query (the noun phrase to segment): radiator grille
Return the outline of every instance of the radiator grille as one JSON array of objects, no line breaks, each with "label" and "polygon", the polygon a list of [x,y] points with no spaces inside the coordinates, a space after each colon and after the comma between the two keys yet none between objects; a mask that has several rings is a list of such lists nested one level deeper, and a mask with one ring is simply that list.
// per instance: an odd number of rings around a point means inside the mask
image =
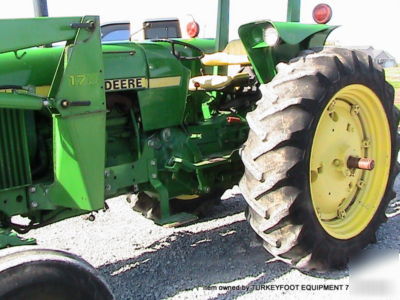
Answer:
[{"label": "radiator grille", "polygon": [[0,189],[5,189],[27,185],[31,183],[31,178],[29,162],[29,157],[24,116],[24,111],[11,109],[0,109]]}]

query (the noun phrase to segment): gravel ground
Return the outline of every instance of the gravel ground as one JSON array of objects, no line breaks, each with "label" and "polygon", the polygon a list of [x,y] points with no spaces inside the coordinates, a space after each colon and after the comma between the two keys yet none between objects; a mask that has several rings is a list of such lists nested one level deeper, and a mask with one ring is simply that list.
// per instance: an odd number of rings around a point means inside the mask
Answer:
[{"label": "gravel ground", "polygon": [[[66,250],[81,256],[97,268],[109,283],[117,299],[248,299],[273,298],[296,299],[303,297],[310,299],[318,299],[322,297],[339,298],[347,298],[351,293],[347,290],[349,283],[349,269],[322,274],[312,273],[305,274],[291,268],[281,262],[273,261],[272,257],[258,243],[244,216],[245,200],[239,195],[235,195],[235,189],[225,192],[226,199],[217,205],[210,216],[192,225],[176,228],[166,228],[160,227],[133,211],[123,197],[115,198],[108,201],[110,209],[106,212],[97,213],[95,222],[86,221],[82,216],[67,220],[31,232],[25,236],[36,237],[40,246]],[[383,251],[389,249],[400,250],[400,215],[392,217],[378,230],[378,242],[367,249]],[[400,176],[396,181],[396,192],[400,195]],[[321,285],[330,285],[321,290]],[[332,287],[340,290],[325,290]]]}]

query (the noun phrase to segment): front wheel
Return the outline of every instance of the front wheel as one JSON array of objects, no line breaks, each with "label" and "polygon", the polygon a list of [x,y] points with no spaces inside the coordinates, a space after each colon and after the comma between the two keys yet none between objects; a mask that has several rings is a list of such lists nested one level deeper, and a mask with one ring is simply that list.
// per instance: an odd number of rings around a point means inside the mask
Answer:
[{"label": "front wheel", "polygon": [[1,250],[0,263],[0,299],[19,300],[31,299],[32,300],[68,300],[72,299],[81,300],[112,300],[114,298],[108,286],[95,269],[84,260],[76,256],[66,252],[55,250],[43,249],[33,246],[23,246]]},{"label": "front wheel", "polygon": [[250,127],[249,137],[242,150],[242,159],[245,165],[245,173],[239,185],[248,204],[247,218],[253,228],[262,239],[266,249],[278,258],[298,268],[308,270],[312,269],[323,270],[345,266],[349,258],[357,253],[369,243],[375,241],[375,233],[378,227],[385,219],[385,208],[394,196],[392,186],[396,175],[398,110],[393,106],[393,89],[385,80],[384,73],[380,67],[374,64],[371,58],[363,53],[344,49],[322,49],[291,60],[290,64],[280,64],[277,76],[263,88],[263,96],[256,109],[247,116]]}]

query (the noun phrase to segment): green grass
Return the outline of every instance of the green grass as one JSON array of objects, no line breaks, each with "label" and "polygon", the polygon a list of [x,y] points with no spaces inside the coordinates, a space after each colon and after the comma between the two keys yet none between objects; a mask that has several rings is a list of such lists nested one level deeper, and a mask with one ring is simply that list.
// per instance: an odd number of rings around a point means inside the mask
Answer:
[{"label": "green grass", "polygon": [[385,70],[386,80],[394,82],[399,82],[400,80],[400,67],[395,67],[391,68],[386,68]]},{"label": "green grass", "polygon": [[400,81],[388,81],[395,89],[400,88]]},{"label": "green grass", "polygon": [[400,67],[394,67],[392,68],[386,68],[385,70],[386,80],[396,89],[400,89]]}]

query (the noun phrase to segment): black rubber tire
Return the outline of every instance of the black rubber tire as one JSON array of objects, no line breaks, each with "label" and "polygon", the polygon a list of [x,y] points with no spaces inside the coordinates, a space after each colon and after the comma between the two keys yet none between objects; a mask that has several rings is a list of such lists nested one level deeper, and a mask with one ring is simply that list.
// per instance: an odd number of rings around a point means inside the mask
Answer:
[{"label": "black rubber tire", "polygon": [[114,298],[110,290],[105,282],[100,276],[96,269],[82,259],[76,256],[66,252],[46,249],[39,249],[36,247],[17,247],[10,249],[5,249],[0,252],[0,299],[9,300],[68,300],[72,299],[81,300],[109,300]]},{"label": "black rubber tire", "polygon": [[[397,172],[397,129],[399,118],[398,110],[393,106],[394,92],[392,86],[386,83],[383,69],[374,63],[370,57],[360,52],[337,48],[317,49],[292,60],[287,64],[278,64],[278,74],[271,82],[261,87],[263,95],[255,110],[247,115],[250,131],[248,139],[240,152],[245,166],[245,173],[240,183],[240,189],[249,205],[246,216],[253,229],[262,238],[265,249],[277,258],[299,269],[324,271],[324,270],[342,268],[347,264],[349,257],[357,253],[368,244],[376,240],[375,234],[380,224],[386,220],[385,211],[389,201],[395,196],[392,187]],[[339,240],[328,234],[319,223],[314,211],[311,198],[309,182],[309,162],[313,139],[318,121],[326,105],[336,92],[349,84],[361,84],[368,87],[374,91],[382,103],[390,126],[392,150],[390,175],[386,185],[386,190],[377,211],[368,225],[359,235],[347,240]]]}]

